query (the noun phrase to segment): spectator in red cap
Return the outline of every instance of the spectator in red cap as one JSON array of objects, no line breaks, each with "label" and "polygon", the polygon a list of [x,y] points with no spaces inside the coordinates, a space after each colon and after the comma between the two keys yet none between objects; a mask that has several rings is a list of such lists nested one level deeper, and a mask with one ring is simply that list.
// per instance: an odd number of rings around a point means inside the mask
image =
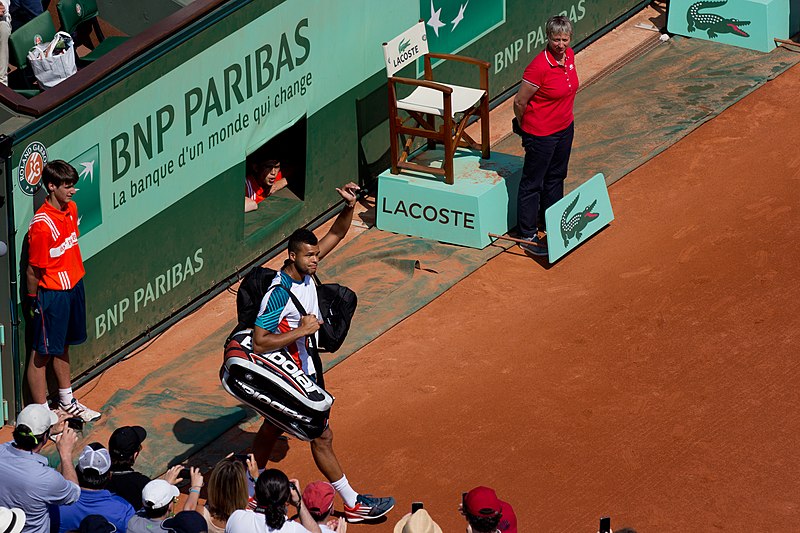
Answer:
[{"label": "spectator in red cap", "polygon": [[129,502],[137,512],[142,508],[142,490],[151,480],[148,476],[133,470],[134,463],[142,449],[142,444],[147,435],[146,430],[140,426],[124,426],[115,430],[109,439],[108,448],[111,458],[111,468],[112,476],[107,486],[108,490]]},{"label": "spectator in red cap", "polygon": [[484,486],[479,486],[468,492],[464,497],[462,504],[462,511],[468,522],[467,533],[493,533],[497,532],[508,533],[517,533],[517,520],[512,507],[506,502],[499,500],[494,490]]},{"label": "spectator in red cap", "polygon": [[335,518],[331,517],[334,507],[334,501],[335,489],[331,483],[323,481],[317,481],[309,484],[304,490],[302,496],[303,501],[310,514],[319,526],[322,533],[345,533],[347,525],[346,521],[343,517]]}]

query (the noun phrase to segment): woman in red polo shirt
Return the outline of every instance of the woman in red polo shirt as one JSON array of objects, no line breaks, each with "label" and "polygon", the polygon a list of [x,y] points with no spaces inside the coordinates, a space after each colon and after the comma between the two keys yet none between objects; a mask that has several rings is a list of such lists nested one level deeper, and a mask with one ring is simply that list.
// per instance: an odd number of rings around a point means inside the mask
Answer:
[{"label": "woman in red polo shirt", "polygon": [[554,16],[549,19],[546,26],[547,47],[534,58],[524,71],[522,82],[514,100],[514,113],[525,154],[525,158],[518,196],[518,230],[521,238],[531,242],[520,246],[526,251],[535,255],[547,255],[547,248],[539,234],[539,220],[544,220],[544,211],[563,197],[563,184],[567,174],[574,132],[573,103],[579,84],[574,62],[574,52],[569,46],[573,32],[572,24],[566,16]]}]

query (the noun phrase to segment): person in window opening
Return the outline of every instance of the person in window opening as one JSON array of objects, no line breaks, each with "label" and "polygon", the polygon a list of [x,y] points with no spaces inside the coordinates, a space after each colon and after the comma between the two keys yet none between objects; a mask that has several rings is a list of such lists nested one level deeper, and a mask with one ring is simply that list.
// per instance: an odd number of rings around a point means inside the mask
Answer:
[{"label": "person in window opening", "polygon": [[247,164],[246,184],[245,193],[245,212],[250,212],[256,210],[261,202],[279,190],[285,187],[287,184],[281,173],[280,162],[271,158],[270,160],[249,162]]}]

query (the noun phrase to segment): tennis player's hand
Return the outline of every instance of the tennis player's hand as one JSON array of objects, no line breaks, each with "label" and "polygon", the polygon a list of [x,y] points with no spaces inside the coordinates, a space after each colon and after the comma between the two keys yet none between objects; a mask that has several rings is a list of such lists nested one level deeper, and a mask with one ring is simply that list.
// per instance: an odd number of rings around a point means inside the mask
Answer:
[{"label": "tennis player's hand", "polygon": [[350,182],[340,188],[336,188],[336,190],[340,196],[344,199],[349,207],[354,207],[357,199],[357,191],[361,190],[358,185],[352,182]]},{"label": "tennis player's hand", "polygon": [[305,315],[301,318],[299,326],[303,331],[306,336],[312,335],[317,332],[320,328],[320,322],[316,315],[311,314],[309,315]]}]

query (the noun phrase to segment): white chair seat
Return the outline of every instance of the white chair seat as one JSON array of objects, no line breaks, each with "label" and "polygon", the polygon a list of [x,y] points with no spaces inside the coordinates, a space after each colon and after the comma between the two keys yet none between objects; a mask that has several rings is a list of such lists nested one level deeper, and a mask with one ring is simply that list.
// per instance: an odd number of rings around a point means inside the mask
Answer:
[{"label": "white chair seat", "polygon": [[[397,108],[409,111],[413,111],[432,114],[443,117],[444,113],[443,92],[426,87],[417,87],[409,96],[397,101]],[[453,89],[451,96],[453,114],[464,112],[474,106],[481,98],[485,94],[485,90],[470,88],[456,85],[442,84]]]}]

